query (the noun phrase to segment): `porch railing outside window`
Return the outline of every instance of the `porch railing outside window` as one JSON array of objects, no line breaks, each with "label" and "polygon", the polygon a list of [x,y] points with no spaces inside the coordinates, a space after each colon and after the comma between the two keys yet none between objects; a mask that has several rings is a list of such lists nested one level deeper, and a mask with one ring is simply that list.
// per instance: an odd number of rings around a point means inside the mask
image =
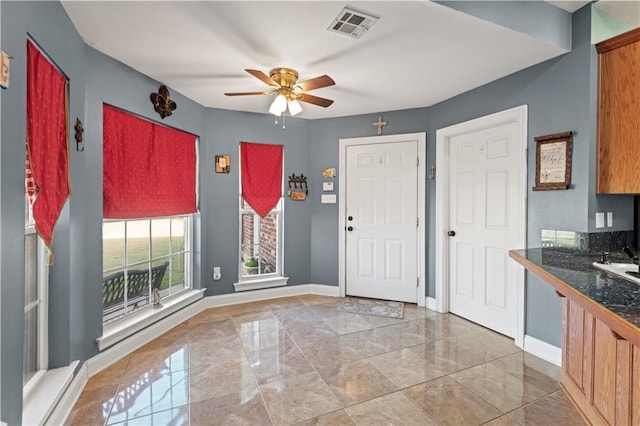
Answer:
[{"label": "porch railing outside window", "polygon": [[[191,239],[192,219],[191,215],[156,218],[123,220],[104,220],[103,225],[103,322],[107,322],[124,316],[153,302],[152,283],[153,275],[149,272],[162,265],[167,265],[159,285],[159,292],[162,300],[191,287]],[[147,280],[142,288],[133,287],[137,284],[133,276]],[[122,288],[116,288],[118,280],[105,281],[105,278],[117,277],[121,281]],[[107,292],[112,293],[107,301]]]}]

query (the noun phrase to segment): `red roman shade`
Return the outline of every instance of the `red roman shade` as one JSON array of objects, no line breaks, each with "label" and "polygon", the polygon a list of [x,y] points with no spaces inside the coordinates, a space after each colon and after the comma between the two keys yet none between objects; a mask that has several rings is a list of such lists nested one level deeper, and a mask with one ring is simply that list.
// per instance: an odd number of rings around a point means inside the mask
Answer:
[{"label": "red roman shade", "polygon": [[242,196],[260,217],[264,217],[275,207],[282,195],[283,145],[260,144],[245,142],[240,142],[241,156]]},{"label": "red roman shade", "polygon": [[26,178],[28,195],[31,203],[36,230],[47,246],[51,247],[55,225],[66,200],[70,195],[67,119],[67,79],[45,56],[32,42],[27,41],[27,165]]},{"label": "red roman shade", "polygon": [[103,110],[103,218],[121,219],[166,216],[193,213],[197,211],[196,178],[196,139],[194,135],[156,124],[105,104]]}]

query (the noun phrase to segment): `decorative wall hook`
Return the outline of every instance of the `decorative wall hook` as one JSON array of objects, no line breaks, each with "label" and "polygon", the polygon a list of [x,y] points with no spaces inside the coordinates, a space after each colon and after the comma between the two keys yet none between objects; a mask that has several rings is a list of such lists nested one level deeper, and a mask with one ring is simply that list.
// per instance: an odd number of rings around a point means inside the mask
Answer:
[{"label": "decorative wall hook", "polygon": [[293,173],[290,177],[289,175],[287,194],[292,200],[305,200],[308,194],[307,179],[303,174],[297,176]]},{"label": "decorative wall hook", "polygon": [[84,145],[80,150],[80,144],[83,140],[83,134],[84,130],[82,124],[82,123],[79,118],[77,118],[76,123],[74,127],[75,131],[75,139],[77,144],[76,149],[76,150],[81,152],[84,151]]},{"label": "decorative wall hook", "polygon": [[175,101],[171,100],[169,91],[166,85],[161,85],[158,93],[151,93],[150,98],[151,101],[154,106],[154,110],[159,114],[162,119],[173,114],[173,111],[177,109],[177,105]]}]

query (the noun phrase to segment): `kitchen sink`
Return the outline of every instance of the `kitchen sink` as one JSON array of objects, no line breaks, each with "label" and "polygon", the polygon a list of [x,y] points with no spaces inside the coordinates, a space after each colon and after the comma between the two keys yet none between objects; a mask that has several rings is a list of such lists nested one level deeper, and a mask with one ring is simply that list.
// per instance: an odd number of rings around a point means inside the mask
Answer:
[{"label": "kitchen sink", "polygon": [[630,263],[617,263],[605,264],[594,262],[593,266],[598,269],[603,270],[637,284],[640,284],[640,278],[634,276],[627,273],[627,271],[631,271],[638,272],[638,265]]}]

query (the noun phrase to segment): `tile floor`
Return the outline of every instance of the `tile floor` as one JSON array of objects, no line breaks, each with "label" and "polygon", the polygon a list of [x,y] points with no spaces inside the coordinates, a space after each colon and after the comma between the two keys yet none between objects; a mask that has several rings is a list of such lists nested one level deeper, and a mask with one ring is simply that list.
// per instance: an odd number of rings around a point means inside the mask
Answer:
[{"label": "tile floor", "polygon": [[239,425],[383,425],[584,425],[583,421],[559,388],[560,368],[515,348],[511,340],[458,317],[406,305],[403,320],[337,312],[336,307],[343,299],[309,295],[209,309],[173,329],[91,378],[67,420],[67,424],[78,425],[124,424],[135,425]]}]

